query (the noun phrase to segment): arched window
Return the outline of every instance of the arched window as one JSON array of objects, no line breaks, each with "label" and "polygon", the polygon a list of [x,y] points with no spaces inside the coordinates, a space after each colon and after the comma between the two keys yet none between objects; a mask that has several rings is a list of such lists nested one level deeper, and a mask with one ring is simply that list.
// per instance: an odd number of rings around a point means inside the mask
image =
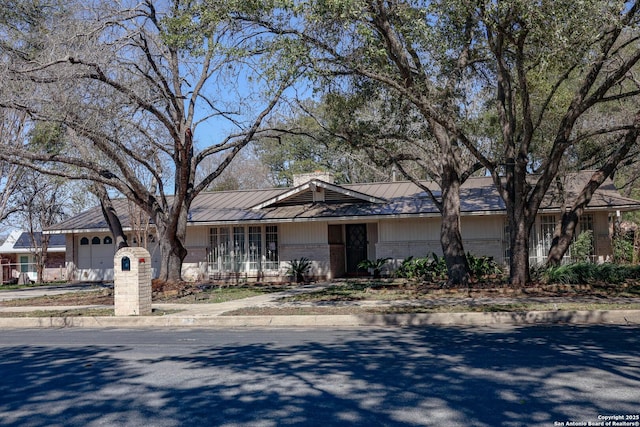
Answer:
[{"label": "arched window", "polygon": [[82,237],[80,241],[80,245],[88,245],[89,243],[89,239],[86,237]]},{"label": "arched window", "polygon": [[114,243],[113,242],[112,238],[110,236],[106,236],[103,240],[103,242],[105,245],[110,244]]},{"label": "arched window", "polygon": [[93,237],[91,242],[93,246],[94,245],[100,245],[101,241],[102,240],[98,237]]}]

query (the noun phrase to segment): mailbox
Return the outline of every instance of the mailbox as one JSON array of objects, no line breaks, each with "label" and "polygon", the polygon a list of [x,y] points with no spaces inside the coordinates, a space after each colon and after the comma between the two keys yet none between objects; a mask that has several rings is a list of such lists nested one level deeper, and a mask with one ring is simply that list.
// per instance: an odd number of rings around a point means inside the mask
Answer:
[{"label": "mailbox", "polygon": [[126,247],[117,251],[114,257],[114,293],[115,315],[120,316],[143,315],[150,315],[152,311],[151,302],[151,295],[152,291],[151,286],[152,275],[150,257],[149,253],[145,248],[137,247]]}]

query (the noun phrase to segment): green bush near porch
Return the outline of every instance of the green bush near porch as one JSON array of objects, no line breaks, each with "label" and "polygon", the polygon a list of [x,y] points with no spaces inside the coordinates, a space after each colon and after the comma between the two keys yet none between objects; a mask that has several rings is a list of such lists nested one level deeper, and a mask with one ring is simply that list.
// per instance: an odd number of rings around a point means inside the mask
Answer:
[{"label": "green bush near porch", "polygon": [[640,279],[640,266],[623,265],[610,263],[598,264],[587,262],[575,263],[551,267],[543,269],[540,275],[542,281],[549,283],[574,284],[608,283],[615,284],[624,282],[626,280]]},{"label": "green bush near porch", "polygon": [[[430,257],[420,258],[409,257],[404,260],[401,265],[396,271],[396,276],[402,278],[415,279],[429,281],[447,279],[447,267],[444,258],[432,253]],[[491,257],[483,256],[479,257],[467,252],[467,260],[471,275],[478,280],[489,276],[504,274],[499,264]]]}]

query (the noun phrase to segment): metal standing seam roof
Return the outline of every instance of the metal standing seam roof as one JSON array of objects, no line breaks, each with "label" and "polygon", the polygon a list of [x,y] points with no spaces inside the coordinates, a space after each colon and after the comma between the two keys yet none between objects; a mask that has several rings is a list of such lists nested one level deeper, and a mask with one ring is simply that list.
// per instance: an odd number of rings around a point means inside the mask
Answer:
[{"label": "metal standing seam roof", "polygon": [[[203,224],[217,224],[247,222],[267,222],[304,221],[353,218],[388,217],[439,216],[439,211],[431,199],[421,188],[410,182],[397,182],[338,185],[325,183],[325,191],[338,192],[335,202],[302,203],[304,192],[313,191],[309,186],[301,185],[295,189],[287,188],[210,192],[202,193],[196,197],[189,212],[190,225]],[[460,193],[462,215],[493,214],[505,213],[505,204],[495,188],[491,177],[476,177],[468,179],[462,186]],[[622,197],[611,180],[607,180],[595,193],[589,205],[589,210],[633,210],[640,209],[640,201]],[[49,228],[50,233],[109,230],[100,209],[96,207]],[[568,179],[565,194],[567,206],[573,201],[592,172],[584,171]],[[130,228],[127,200],[115,200],[114,205],[125,228]],[[552,194],[545,198],[541,206],[542,211],[559,210],[562,205],[561,199]],[[437,196],[441,193],[439,188],[432,182],[424,182]],[[363,196],[379,200],[375,202],[364,200]]]},{"label": "metal standing seam roof", "polygon": [[[35,232],[32,241],[32,236],[27,232],[23,232],[13,246],[15,248],[34,248],[33,242],[34,239],[39,248],[42,244],[42,232]],[[48,248],[52,249],[61,247],[64,248],[66,247],[66,240],[64,236],[58,235],[52,235],[49,239]]]},{"label": "metal standing seam roof", "polygon": [[[33,251],[34,247],[30,233],[15,230],[0,247],[0,253],[8,254],[9,253],[29,253]],[[58,234],[54,234],[50,236],[48,244],[48,252],[64,252],[66,249],[66,239],[64,235]],[[33,237],[40,248],[42,241],[42,232],[35,232]]]}]

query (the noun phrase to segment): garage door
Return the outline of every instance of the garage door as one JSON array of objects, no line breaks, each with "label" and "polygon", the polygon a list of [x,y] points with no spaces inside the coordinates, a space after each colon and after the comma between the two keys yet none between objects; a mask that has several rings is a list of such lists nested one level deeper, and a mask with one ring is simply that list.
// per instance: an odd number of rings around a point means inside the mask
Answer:
[{"label": "garage door", "polygon": [[80,271],[80,280],[96,281],[109,280],[113,280],[113,260],[115,252],[115,247],[113,243],[113,239],[109,236],[94,236],[90,237],[80,237],[78,253],[78,267]]}]

